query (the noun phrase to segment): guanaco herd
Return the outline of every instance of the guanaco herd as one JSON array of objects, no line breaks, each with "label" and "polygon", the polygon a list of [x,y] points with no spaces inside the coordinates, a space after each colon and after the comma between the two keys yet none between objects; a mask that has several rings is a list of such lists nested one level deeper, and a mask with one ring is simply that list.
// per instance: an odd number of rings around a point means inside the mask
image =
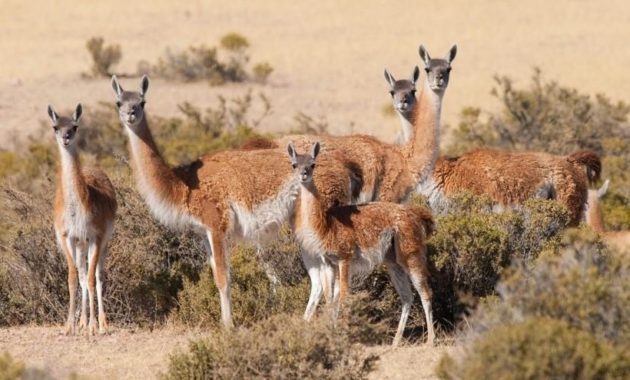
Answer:
[{"label": "guanaco herd", "polygon": [[[149,79],[144,75],[139,91],[125,91],[114,75],[112,83],[120,120],[128,137],[132,164],[138,189],[155,217],[167,226],[194,228],[203,238],[220,298],[222,322],[225,327],[233,326],[230,291],[230,270],[228,249],[235,239],[243,239],[259,245],[276,235],[280,225],[289,222],[301,247],[301,258],[310,278],[311,290],[304,316],[308,320],[312,318],[323,294],[337,306],[346,298],[352,275],[367,273],[384,262],[402,302],[402,310],[394,345],[400,342],[414,296],[412,288],[419,293],[427,324],[428,343],[435,340],[425,243],[436,227],[431,214],[443,212],[454,194],[463,191],[491,196],[497,211],[516,208],[529,198],[555,199],[569,209],[572,225],[578,225],[585,214],[587,223],[609,243],[619,247],[630,247],[630,231],[608,232],[604,230],[599,200],[606,192],[608,180],[600,190],[588,190],[588,184],[600,178],[601,164],[596,153],[585,151],[563,156],[534,152],[519,152],[479,149],[454,158],[439,158],[440,113],[457,49],[454,45],[443,59],[432,58],[424,47],[420,45],[419,52],[426,75],[418,96],[415,88],[421,72],[416,66],[409,80],[397,80],[385,69],[394,108],[400,117],[402,132],[396,144],[385,143],[367,135],[332,136],[291,135],[272,140],[257,140],[240,149],[224,151],[204,156],[186,166],[171,168],[163,159],[149,129],[145,108]],[[67,260],[70,302],[66,328],[68,334],[76,333],[76,307],[77,275],[81,290],[81,309],[78,327],[91,336],[97,333],[95,294],[98,305],[98,333],[106,333],[107,323],[103,303],[102,275],[117,208],[114,186],[102,170],[81,167],[76,139],[83,108],[79,104],[71,117],[59,116],[50,105],[47,112],[52,122],[61,160],[54,206],[54,226],[57,240]],[[421,193],[429,201],[430,209],[412,205],[406,202],[413,193]]]}]

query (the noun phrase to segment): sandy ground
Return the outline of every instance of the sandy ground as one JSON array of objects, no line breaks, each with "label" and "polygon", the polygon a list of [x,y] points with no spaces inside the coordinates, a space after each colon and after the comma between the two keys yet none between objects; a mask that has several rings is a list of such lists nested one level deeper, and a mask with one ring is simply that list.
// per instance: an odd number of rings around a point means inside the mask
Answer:
[{"label": "sandy ground", "polygon": [[[33,132],[46,115],[46,105],[51,102],[59,109],[70,109],[76,102],[84,102],[86,112],[99,101],[113,101],[108,79],[85,81],[80,76],[91,66],[85,43],[90,36],[103,36],[107,42],[121,44],[123,60],[116,70],[133,73],[139,60],[155,62],[167,47],[177,50],[195,44],[215,45],[221,35],[234,30],[250,38],[252,62],[269,61],[275,69],[268,86],[254,88],[263,91],[272,99],[274,112],[260,128],[269,131],[287,130],[297,112],[326,117],[333,133],[364,132],[389,140],[398,127],[396,119],[386,118],[381,109],[390,101],[382,69],[387,66],[396,77],[406,77],[419,62],[417,51],[419,43],[425,44],[433,56],[443,55],[454,42],[460,47],[443,109],[444,122],[455,125],[458,113],[464,105],[477,105],[491,110],[496,103],[490,94],[493,74],[506,74],[526,82],[536,64],[543,69],[546,76],[590,93],[603,92],[615,99],[627,99],[630,92],[630,49],[627,38],[630,27],[630,2],[622,0],[598,1],[548,0],[412,1],[387,2],[383,1],[345,2],[330,0],[291,2],[285,0],[249,1],[193,1],[177,4],[167,0],[112,1],[100,2],[0,0],[0,130],[3,134],[0,147],[10,146],[15,137]],[[217,95],[231,96],[244,93],[250,85],[208,86],[202,83],[187,85],[154,81],[149,92],[149,111],[161,115],[174,115],[178,103],[187,100],[199,106],[214,104]],[[123,81],[128,88],[137,86],[137,78]]]},{"label": "sandy ground", "polygon": [[[110,334],[90,339],[83,336],[64,336],[61,327],[21,326],[0,329],[0,353],[7,350],[16,359],[23,361],[30,367],[42,369],[56,379],[62,379],[74,374],[84,377],[96,379],[151,379],[167,368],[169,354],[176,350],[186,350],[188,339],[199,338],[202,334],[166,328],[152,331],[144,330],[114,329]],[[424,345],[406,346],[395,349],[387,346],[371,347],[368,351],[379,354],[381,358],[374,372],[370,375],[370,379],[434,379],[433,368],[447,349],[445,346],[431,347]]]}]

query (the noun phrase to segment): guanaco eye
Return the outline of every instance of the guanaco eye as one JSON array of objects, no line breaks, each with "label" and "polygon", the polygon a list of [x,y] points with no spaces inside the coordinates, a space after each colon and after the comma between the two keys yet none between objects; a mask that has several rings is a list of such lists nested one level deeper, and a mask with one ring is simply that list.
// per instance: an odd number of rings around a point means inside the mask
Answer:
[{"label": "guanaco eye", "polygon": [[297,164],[292,164],[292,168],[295,169],[297,168]]},{"label": "guanaco eye", "polygon": [[449,69],[448,67],[446,71],[448,72],[446,73],[450,73],[452,69],[450,66]]},{"label": "guanaco eye", "polygon": [[391,93],[389,94],[393,97],[395,93],[393,90],[388,92]]},{"label": "guanaco eye", "polygon": [[144,108],[145,104],[145,101],[144,100],[140,102],[140,107]]},{"label": "guanaco eye", "polygon": [[120,108],[122,104],[119,100],[118,102],[117,100],[116,105],[119,109]]},{"label": "guanaco eye", "polygon": [[53,126],[54,131],[57,132],[59,131],[59,127],[57,126]]},{"label": "guanaco eye", "polygon": [[426,68],[424,69],[426,73],[429,73],[431,71],[430,68]]},{"label": "guanaco eye", "polygon": [[313,169],[315,168],[315,163],[311,164],[310,168]]},{"label": "guanaco eye", "polygon": [[415,88],[414,90],[411,91],[411,95],[414,96],[415,96],[416,92]]},{"label": "guanaco eye", "polygon": [[72,129],[73,133],[74,131],[75,133],[78,128],[78,126],[77,125],[73,125]]}]

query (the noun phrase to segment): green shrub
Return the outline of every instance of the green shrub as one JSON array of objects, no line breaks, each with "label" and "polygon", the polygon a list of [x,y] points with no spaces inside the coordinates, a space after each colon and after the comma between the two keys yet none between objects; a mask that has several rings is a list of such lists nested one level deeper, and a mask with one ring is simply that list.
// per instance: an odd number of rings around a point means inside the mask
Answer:
[{"label": "green shrub", "polygon": [[[253,324],[272,315],[284,312],[292,313],[301,311],[306,306],[309,290],[309,285],[303,276],[298,284],[274,286],[271,282],[257,259],[253,248],[239,246],[232,249],[230,254],[232,283],[231,288],[231,294],[233,309],[233,316],[236,324],[248,326]],[[219,327],[221,313],[218,292],[210,269],[206,268],[200,275],[198,279],[186,280],[182,289],[178,296],[179,307],[173,315],[173,320],[188,326]],[[301,265],[294,260],[294,264]]]},{"label": "green shrub", "polygon": [[223,48],[229,51],[236,52],[242,51],[246,49],[250,46],[249,41],[243,36],[237,33],[232,32],[225,35],[221,37],[220,43]]},{"label": "green shrub", "polygon": [[275,69],[267,62],[262,62],[255,65],[252,70],[253,78],[256,82],[263,83],[263,84],[267,82],[268,78]]},{"label": "green shrub", "polygon": [[167,373],[162,375],[163,379],[211,378],[216,379],[340,379],[364,379],[372,369],[377,357],[365,354],[362,348],[350,342],[342,325],[333,328],[324,318],[307,323],[298,317],[280,314],[247,328],[241,328],[231,331],[219,331],[208,338],[190,342],[188,353],[179,353],[171,356]]},{"label": "green shrub", "polygon": [[91,37],[86,43],[86,47],[91,56],[92,60],[91,75],[94,77],[105,77],[112,76],[111,67],[119,62],[122,57],[121,49],[119,45],[113,45],[105,46],[103,37]]},{"label": "green shrub", "polygon": [[440,362],[436,373],[443,379],[504,379],[622,379],[630,372],[630,354],[592,335],[569,326],[566,322],[547,318],[533,318],[525,321],[498,327],[490,331],[481,339],[477,341],[467,350],[468,354],[465,360],[458,362],[448,357]]},{"label": "green shrub", "polygon": [[462,351],[444,358],[438,371],[441,377],[449,379],[506,378],[619,378],[630,369],[630,326],[630,317],[627,312],[630,307],[630,262],[626,254],[609,254],[592,230],[567,230],[554,250],[547,250],[535,261],[515,262],[509,272],[496,288],[501,302],[484,302],[469,320],[469,324],[461,340],[463,347]]}]

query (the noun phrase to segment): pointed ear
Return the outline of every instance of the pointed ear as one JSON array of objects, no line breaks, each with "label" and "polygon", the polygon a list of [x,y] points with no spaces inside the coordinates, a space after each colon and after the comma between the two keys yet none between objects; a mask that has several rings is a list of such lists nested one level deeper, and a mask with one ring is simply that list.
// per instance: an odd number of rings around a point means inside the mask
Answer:
[{"label": "pointed ear", "polygon": [[453,45],[449,51],[449,52],[446,59],[449,64],[455,59],[457,52],[457,46],[455,45]]},{"label": "pointed ear", "polygon": [[420,71],[418,67],[419,66],[415,66],[414,70],[412,74],[411,81],[414,86],[419,78],[420,72]]},{"label": "pointed ear", "polygon": [[82,114],[82,105],[79,103],[76,107],[75,111],[72,116],[73,120],[76,122],[78,122]]},{"label": "pointed ear", "polygon": [[608,178],[604,183],[597,191],[597,195],[598,199],[600,199],[605,196],[608,190],[609,184],[610,182]]},{"label": "pointed ear", "polygon": [[149,80],[147,74],[143,75],[141,82],[141,88],[140,92],[141,96],[145,96],[148,90],[149,86]]},{"label": "pointed ear", "polygon": [[424,63],[425,67],[429,67],[429,65],[431,58],[428,52],[424,46],[422,45],[420,45],[419,49],[419,53],[420,57]]},{"label": "pointed ear", "polygon": [[117,97],[119,100],[123,92],[124,91],[122,87],[119,83],[116,76],[114,74],[112,77],[112,87]]},{"label": "pointed ear", "polygon": [[58,120],[58,116],[51,105],[48,105],[48,114],[54,125],[56,125]]},{"label": "pointed ear", "polygon": [[319,154],[320,150],[320,144],[321,143],[317,142],[313,145],[311,153],[311,157],[315,160]]},{"label": "pointed ear", "polygon": [[389,71],[386,68],[384,71],[384,75],[386,80],[392,89],[393,89],[396,81]]},{"label": "pointed ear", "polygon": [[297,161],[297,154],[294,147],[292,143],[290,142],[287,147],[288,154],[292,163],[296,163]]}]

